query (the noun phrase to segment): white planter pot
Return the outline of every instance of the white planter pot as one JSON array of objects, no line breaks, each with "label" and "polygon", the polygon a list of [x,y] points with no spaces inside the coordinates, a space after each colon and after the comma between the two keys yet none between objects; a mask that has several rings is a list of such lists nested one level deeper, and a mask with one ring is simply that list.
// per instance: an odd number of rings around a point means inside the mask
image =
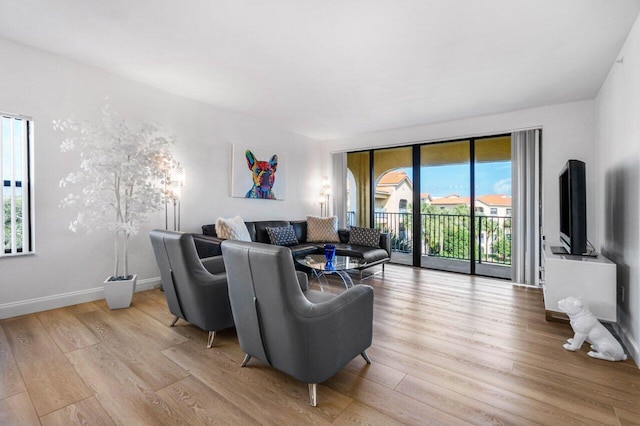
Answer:
[{"label": "white planter pot", "polygon": [[104,285],[104,290],[105,298],[110,309],[115,309],[128,308],[131,304],[132,298],[135,291],[137,275],[133,275],[133,279],[129,280],[111,281],[105,280]]}]

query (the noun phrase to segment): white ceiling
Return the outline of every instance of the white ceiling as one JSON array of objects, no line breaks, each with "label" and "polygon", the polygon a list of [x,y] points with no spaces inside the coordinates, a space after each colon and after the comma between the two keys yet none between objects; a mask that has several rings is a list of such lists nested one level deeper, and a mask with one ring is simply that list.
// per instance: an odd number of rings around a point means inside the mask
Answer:
[{"label": "white ceiling", "polygon": [[0,36],[102,68],[121,76],[224,109],[244,112],[270,120],[277,125],[322,140],[356,133],[432,123],[584,99],[594,99],[639,12],[640,0],[187,0],[0,0]]}]

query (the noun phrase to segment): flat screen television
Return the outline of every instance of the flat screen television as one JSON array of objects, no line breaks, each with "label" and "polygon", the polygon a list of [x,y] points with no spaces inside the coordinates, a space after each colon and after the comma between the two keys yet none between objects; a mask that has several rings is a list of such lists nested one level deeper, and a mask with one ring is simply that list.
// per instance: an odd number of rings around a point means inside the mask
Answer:
[{"label": "flat screen television", "polygon": [[568,254],[575,255],[588,255],[587,228],[586,187],[586,178],[585,163],[581,161],[572,159],[568,161],[562,170],[559,176],[560,212],[560,237],[561,243]]}]

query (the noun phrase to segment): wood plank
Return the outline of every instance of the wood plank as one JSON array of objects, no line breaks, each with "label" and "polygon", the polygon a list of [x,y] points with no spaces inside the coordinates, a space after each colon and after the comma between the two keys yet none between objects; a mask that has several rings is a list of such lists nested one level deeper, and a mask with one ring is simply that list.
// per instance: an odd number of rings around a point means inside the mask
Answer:
[{"label": "wood plank", "polygon": [[[156,323],[156,332],[159,328],[161,333],[153,334],[154,330],[146,330],[142,333],[139,325],[135,325],[124,317],[119,318],[115,312],[107,312],[100,310],[85,313],[78,316],[79,320],[99,337],[104,348],[108,350],[144,381],[154,391],[165,387],[187,376],[187,372],[161,354],[160,350],[175,342],[183,342],[184,338],[175,333],[164,330],[167,328]],[[140,318],[140,323],[144,324],[143,314],[139,314]],[[133,314],[136,312],[131,309]]]},{"label": "wood plank", "polygon": [[106,426],[115,424],[111,418],[96,399],[94,396],[67,406],[40,418],[40,420],[43,426],[66,425],[64,426],[79,425]]},{"label": "wood plank", "polygon": [[[573,395],[578,398],[582,393],[585,387],[589,387],[589,398],[604,404],[611,404],[617,408],[637,412],[640,420],[640,390],[634,387],[638,382],[633,380],[633,376],[628,377],[627,383],[617,383],[613,382],[603,383],[599,383],[590,377],[575,378],[565,374],[559,374],[555,372],[551,372],[543,368],[530,365],[518,362],[514,366],[514,375],[521,376],[528,380],[533,380],[551,386],[555,389],[562,390],[568,395]],[[609,361],[592,360],[595,362],[607,362]]]},{"label": "wood plank", "polygon": [[396,390],[408,396],[428,404],[434,404],[441,410],[474,424],[498,424],[521,425],[533,425],[538,423],[523,418],[489,404],[450,390],[432,383],[420,380],[408,374],[398,386]]},{"label": "wood plank", "polygon": [[30,315],[3,321],[2,324],[28,391],[38,415],[43,415],[83,399],[93,394],[92,393],[59,349],[35,315]]},{"label": "wood plank", "polygon": [[62,308],[38,313],[37,316],[44,327],[63,353],[68,352],[95,344],[99,343],[99,339],[77,319],[70,309]]},{"label": "wood plank", "polygon": [[[156,350],[160,351],[170,347],[178,345],[189,340],[189,339],[176,332],[175,327],[171,327],[159,323],[149,316],[143,313],[136,308],[133,307],[128,309],[121,309],[110,312],[110,317],[117,321],[122,323],[136,338],[144,340],[146,345],[151,345],[152,350]],[[202,331],[202,336],[208,336],[208,332]],[[202,343],[206,346],[206,338]]]},{"label": "wood plank", "polygon": [[[166,327],[172,320],[163,293],[156,289],[135,294],[131,309],[111,311],[102,300],[63,309],[102,342],[76,350],[67,343],[60,343],[73,328],[66,313],[63,324],[35,327],[48,319],[50,312],[0,321],[0,372],[22,375],[22,370],[57,371],[62,348],[69,351],[66,356],[68,367],[88,385],[92,395],[68,402],[65,406],[40,416],[43,423],[64,424],[94,417],[119,424],[206,424],[218,421],[230,424],[331,424],[481,424],[492,423],[566,425],[589,424],[634,424],[640,416],[640,371],[632,361],[611,363],[589,358],[586,350],[566,352],[561,345],[572,332],[568,325],[545,322],[541,291],[510,286],[509,282],[388,265],[384,274],[367,279],[365,283],[374,287],[374,343],[367,351],[374,364],[368,365],[358,356],[318,389],[318,408],[309,405],[306,385],[253,359],[246,368],[238,367],[244,355],[239,347],[234,328],[219,332],[213,350],[204,348],[207,333],[181,320],[175,328]],[[58,389],[42,381],[32,388],[25,378],[22,385],[0,382],[14,394],[0,397],[0,416],[10,400],[13,418],[33,417],[34,407],[12,398],[25,393],[35,401],[39,391],[58,393]],[[35,350],[32,335],[10,332],[6,324],[26,322],[39,333],[37,358],[28,359]],[[344,291],[342,283],[332,279],[326,290],[337,293]]]},{"label": "wood plank", "polygon": [[105,348],[103,344],[99,344],[72,352],[66,355],[75,368],[94,391],[97,400],[114,422],[118,424],[188,424],[185,420],[165,403],[146,382],[110,351]]},{"label": "wood plank", "polygon": [[181,415],[188,424],[240,424],[247,425],[260,423],[203,383],[192,376],[190,376],[178,382],[156,392],[173,410]]},{"label": "wood plank", "polygon": [[354,400],[336,419],[332,424],[342,426],[357,424],[360,425],[398,426],[403,424],[383,414],[372,407]]},{"label": "wood plank", "polygon": [[423,424],[438,425],[453,425],[472,424],[442,411],[434,404],[428,404],[406,396],[401,393],[366,379],[343,369],[325,383],[326,386],[373,407],[378,411],[398,422],[419,425]]},{"label": "wood plank", "polygon": [[25,385],[14,358],[6,336],[0,322],[0,400],[16,394],[27,391]]},{"label": "wood plank", "polygon": [[28,393],[27,392],[23,392],[11,396],[0,401],[0,425],[5,426],[12,426],[17,425],[21,426],[40,425],[38,417]]},{"label": "wood plank", "polygon": [[627,386],[636,392],[640,391],[640,384],[637,380],[639,371],[633,367],[633,362],[629,360],[622,362],[616,362],[616,368],[610,369],[611,363],[593,359],[586,354],[589,350],[588,345],[585,344],[582,350],[573,352],[563,349],[561,345],[550,348],[537,344],[533,341],[521,340],[514,339],[507,341],[503,339],[483,336],[482,342],[491,342],[491,346],[481,345],[484,350],[528,364],[549,370],[561,375],[580,379],[584,378],[586,372],[591,376],[590,381],[604,385],[608,384],[623,387]]},{"label": "wood plank", "polygon": [[640,425],[640,411],[630,411],[617,408],[615,410],[619,422],[621,426],[635,426]]},{"label": "wood plank", "polygon": [[[352,400],[319,385],[318,391],[319,407],[315,408],[309,405],[307,384],[299,382],[270,367],[262,365],[259,361],[253,359],[247,367],[241,369],[240,364],[242,359],[241,352],[237,352],[236,359],[230,358],[219,346],[208,350],[189,342],[162,352],[188,371],[194,376],[238,407],[242,407],[244,411],[258,421],[270,424],[311,423],[329,424]],[[233,382],[233,387],[227,384]]]},{"label": "wood plank", "polygon": [[[136,293],[137,297],[136,302],[135,309],[143,312],[161,325],[167,327],[171,324],[175,317],[170,313],[163,292],[153,290],[144,292]],[[203,341],[206,345],[208,332],[202,330],[181,319],[171,328],[172,332],[179,334],[186,339],[197,339]],[[161,298],[154,295],[157,293],[161,294]]]},{"label": "wood plank", "polygon": [[65,309],[74,315],[78,315],[84,313],[97,310],[102,308],[95,302],[88,302],[80,304],[69,306],[68,305]]},{"label": "wood plank", "polygon": [[372,381],[383,385],[393,390],[402,380],[406,376],[405,372],[396,369],[388,366],[373,359],[371,364],[366,364],[360,356],[357,356],[344,367],[348,371],[366,378]]},{"label": "wood plank", "polygon": [[490,377],[496,377],[500,384],[489,383],[486,369],[450,361],[445,358],[431,356],[424,358],[416,354],[402,353],[378,347],[371,350],[378,362],[390,364],[404,371],[410,371],[411,375],[438,386],[444,387],[465,396],[476,399],[529,420],[544,424],[560,423],[565,425],[594,423],[589,419],[554,406],[546,401],[542,401],[521,395],[518,391],[531,385],[526,380],[507,374],[492,373]]}]

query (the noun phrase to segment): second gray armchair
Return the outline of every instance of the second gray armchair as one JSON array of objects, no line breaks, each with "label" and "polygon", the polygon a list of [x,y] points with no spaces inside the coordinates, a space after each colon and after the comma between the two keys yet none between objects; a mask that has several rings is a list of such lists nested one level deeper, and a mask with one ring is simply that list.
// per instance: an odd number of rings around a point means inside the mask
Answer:
[{"label": "second gray armchair", "polygon": [[365,351],[372,343],[373,290],[370,286],[357,285],[338,295],[308,290],[306,275],[296,273],[290,251],[286,247],[226,240],[221,247],[226,267],[230,300],[240,346],[246,354],[242,367],[253,357],[309,385],[311,405],[316,406],[316,384],[327,380],[359,354],[370,364]]}]

